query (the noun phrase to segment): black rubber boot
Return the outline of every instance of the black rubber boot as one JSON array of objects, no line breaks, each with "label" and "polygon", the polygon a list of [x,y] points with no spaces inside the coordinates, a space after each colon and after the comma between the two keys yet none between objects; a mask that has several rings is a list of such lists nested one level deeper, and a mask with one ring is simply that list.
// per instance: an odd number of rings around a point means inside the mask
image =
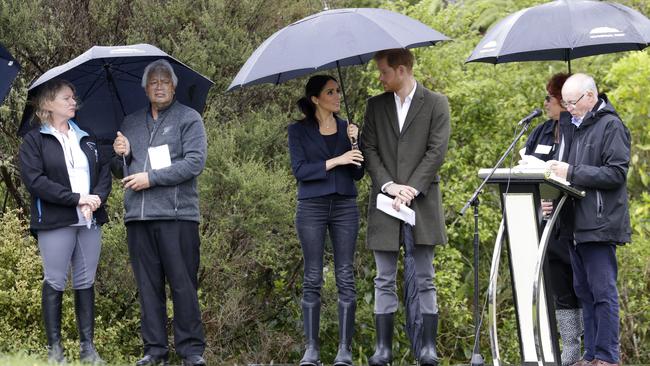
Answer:
[{"label": "black rubber boot", "polygon": [[420,366],[438,366],[439,361],[436,350],[436,341],[438,326],[438,314],[422,314],[423,320],[422,338],[420,354],[418,360]]},{"label": "black rubber boot", "polygon": [[320,309],[321,305],[320,301],[310,303],[302,301],[303,320],[305,337],[307,341],[306,349],[302,358],[300,361],[300,366],[320,366],[319,336],[320,314]]},{"label": "black rubber boot", "polygon": [[370,366],[384,366],[389,365],[392,361],[392,346],[394,317],[394,313],[389,313],[387,314],[375,314],[376,334],[376,347],[375,352],[368,361]]},{"label": "black rubber boot", "polygon": [[333,364],[335,366],[352,366],[352,349],[351,347],[354,330],[356,303],[352,302],[348,303],[339,300],[338,305],[339,335],[339,344],[338,351]]},{"label": "black rubber boot", "polygon": [[80,361],[83,363],[89,363],[95,365],[101,365],[105,364],[98,354],[94,346],[94,327],[95,323],[94,312],[94,308],[95,298],[93,285],[89,289],[74,290],[75,304],[75,311],[80,343]]},{"label": "black rubber boot", "polygon": [[63,292],[53,289],[50,285],[43,281],[42,292],[42,309],[45,331],[48,343],[48,363],[66,363],[64,352],[61,342],[61,318],[62,300]]}]

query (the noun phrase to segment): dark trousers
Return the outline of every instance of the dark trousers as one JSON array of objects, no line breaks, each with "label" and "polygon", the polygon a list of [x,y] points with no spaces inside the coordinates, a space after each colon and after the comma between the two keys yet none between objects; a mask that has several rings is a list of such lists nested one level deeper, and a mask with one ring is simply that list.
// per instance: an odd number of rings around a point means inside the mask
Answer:
[{"label": "dark trousers", "polygon": [[174,339],[177,354],[184,358],[190,355],[202,355],[205,348],[204,334],[197,294],[197,274],[200,260],[199,249],[200,242],[198,230],[198,223],[189,221],[140,221],[126,223],[130,258],[138,288],[141,311],[141,332],[144,344],[144,354],[167,358],[168,350],[166,326],[167,320],[165,279],[169,282],[173,303],[174,321]]},{"label": "dark trousers", "polygon": [[355,198],[344,198],[334,199],[326,197],[318,197],[298,201],[296,216],[296,228],[303,252],[304,262],[303,301],[311,303],[320,300],[323,277],[323,260],[326,233],[328,230],[333,249],[336,282],[339,300],[350,303],[356,301],[356,293],[353,268],[354,256],[359,225],[359,212]]},{"label": "dark trousers", "polygon": [[554,236],[550,238],[547,254],[550,272],[550,277],[552,285],[552,289],[556,310],[561,309],[576,309],[581,307],[573,286],[573,271],[569,252],[573,244],[573,240],[567,237]]},{"label": "dark trousers", "polygon": [[595,358],[611,363],[619,364],[619,305],[618,301],[617,278],[616,245],[611,243],[580,243],[570,250],[571,259],[574,275],[574,287],[583,307],[585,359],[590,360]]}]

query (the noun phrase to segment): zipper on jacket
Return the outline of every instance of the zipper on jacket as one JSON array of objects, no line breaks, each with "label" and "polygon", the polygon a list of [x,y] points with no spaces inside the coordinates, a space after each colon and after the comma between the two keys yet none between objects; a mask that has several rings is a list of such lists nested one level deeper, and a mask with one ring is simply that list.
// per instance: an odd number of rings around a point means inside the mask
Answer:
[{"label": "zipper on jacket", "polygon": [[38,212],[38,222],[41,223],[42,221],[42,212],[41,199],[39,198],[36,199],[36,204]]},{"label": "zipper on jacket", "polygon": [[174,203],[174,211],[176,218],[178,215],[177,216],[178,207],[178,198],[177,200],[178,192],[178,185],[175,186]]},{"label": "zipper on jacket", "polygon": [[604,207],[603,206],[603,202],[601,194],[602,193],[598,190],[596,190],[597,216],[598,218],[602,218],[603,211]]}]

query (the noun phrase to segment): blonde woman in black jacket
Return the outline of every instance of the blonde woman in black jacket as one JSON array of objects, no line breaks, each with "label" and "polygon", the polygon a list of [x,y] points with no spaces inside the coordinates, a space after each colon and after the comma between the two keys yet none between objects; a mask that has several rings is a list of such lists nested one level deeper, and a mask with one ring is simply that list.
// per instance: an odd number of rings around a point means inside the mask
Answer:
[{"label": "blonde woman in black jacket", "polygon": [[101,225],[108,220],[104,206],[111,189],[110,162],[101,158],[94,138],[77,126],[73,121],[78,105],[76,101],[72,84],[63,80],[53,80],[42,86],[34,101],[37,116],[41,122],[41,126],[30,131],[24,136],[19,153],[20,167],[22,179],[32,198],[30,228],[37,238],[44,271],[42,294],[42,309],[48,345],[48,358],[51,363],[65,363],[61,339],[61,318],[62,296],[66,285],[68,272],[71,267],[75,304],[75,311],[80,340],[80,361],[94,364],[104,364],[94,347],[94,282],[101,249]]}]

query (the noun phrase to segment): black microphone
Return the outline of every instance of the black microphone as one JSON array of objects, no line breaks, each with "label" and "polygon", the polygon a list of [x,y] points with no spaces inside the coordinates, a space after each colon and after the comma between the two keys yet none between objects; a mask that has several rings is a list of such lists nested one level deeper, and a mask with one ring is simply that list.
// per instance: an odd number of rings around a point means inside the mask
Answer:
[{"label": "black microphone", "polygon": [[537,108],[536,107],[530,114],[519,121],[517,125],[519,126],[523,124],[527,124],[528,123],[533,119],[540,116],[543,113],[541,109]]}]

